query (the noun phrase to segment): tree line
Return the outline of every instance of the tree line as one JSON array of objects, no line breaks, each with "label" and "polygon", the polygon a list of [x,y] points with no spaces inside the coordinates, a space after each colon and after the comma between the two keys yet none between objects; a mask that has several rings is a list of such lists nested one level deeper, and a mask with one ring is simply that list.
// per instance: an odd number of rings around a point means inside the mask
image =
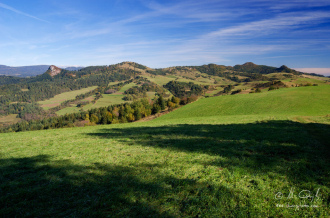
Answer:
[{"label": "tree line", "polygon": [[166,100],[161,95],[156,99],[152,101],[152,100],[145,98],[128,103],[113,105],[106,107],[96,108],[85,111],[60,116],[28,121],[24,120],[20,122],[0,129],[0,132],[14,132],[61,128],[72,127],[77,127],[94,125],[105,124],[111,124],[131,122],[136,121],[154,114],[156,114],[166,109],[172,110],[180,105],[193,102],[193,97],[188,103],[186,97],[181,99],[173,97]]}]

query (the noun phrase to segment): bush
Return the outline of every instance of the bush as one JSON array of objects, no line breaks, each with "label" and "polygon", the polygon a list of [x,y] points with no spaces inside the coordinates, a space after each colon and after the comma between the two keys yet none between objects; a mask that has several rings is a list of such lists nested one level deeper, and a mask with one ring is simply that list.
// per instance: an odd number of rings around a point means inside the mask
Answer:
[{"label": "bush", "polygon": [[269,91],[277,89],[273,86],[270,86],[268,90]]},{"label": "bush", "polygon": [[77,107],[83,107],[83,106],[88,104],[91,102],[87,101],[81,101],[77,103]]},{"label": "bush", "polygon": [[155,103],[153,106],[152,110],[152,114],[155,114],[160,112],[161,110],[161,108],[159,104]]},{"label": "bush", "polygon": [[234,91],[230,94],[232,95],[240,93],[242,90],[240,89],[235,91]]}]

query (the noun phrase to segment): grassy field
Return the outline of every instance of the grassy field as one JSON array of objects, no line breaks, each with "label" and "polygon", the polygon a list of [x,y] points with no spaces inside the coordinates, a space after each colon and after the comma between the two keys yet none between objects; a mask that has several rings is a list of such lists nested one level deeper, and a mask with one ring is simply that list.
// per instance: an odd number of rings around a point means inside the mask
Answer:
[{"label": "grassy field", "polygon": [[239,122],[241,118],[248,119],[249,115],[252,121],[254,120],[273,119],[288,119],[295,116],[320,116],[330,114],[330,85],[322,85],[324,86],[308,87],[286,88],[270,91],[266,91],[262,93],[258,93],[239,95],[230,95],[201,99],[194,103],[186,106],[183,109],[172,112],[159,118],[158,121],[171,122],[177,122],[173,120],[178,120],[178,122],[194,122],[199,119],[206,119],[217,120],[225,122],[225,120],[234,122]]},{"label": "grassy field", "polygon": [[0,116],[0,125],[3,124],[10,124],[19,122],[22,119],[18,118],[17,119],[17,114],[9,114],[11,115],[4,116]]},{"label": "grassy field", "polygon": [[[97,100],[95,104],[91,103],[86,105],[82,108],[85,112],[86,111],[93,108],[106,107],[110,105],[119,104],[127,102],[131,102],[129,101],[125,101],[121,99],[126,95],[121,94],[117,94],[115,93],[113,94],[102,94],[103,97]],[[58,115],[62,115],[79,112],[82,109],[75,106],[71,106],[73,107],[67,107],[60,110],[55,113]],[[90,102],[95,96],[92,98],[88,98]]]},{"label": "grassy field", "polygon": [[75,113],[79,112],[81,108],[79,108],[75,106],[70,106],[72,107],[67,107],[60,110],[55,113],[58,115],[63,115],[68,114]]},{"label": "grassy field", "polygon": [[151,99],[153,99],[157,96],[155,96],[156,92],[147,92],[147,97]]},{"label": "grassy field", "polygon": [[108,86],[115,85],[121,82],[123,82],[125,81],[120,81],[120,82],[116,81],[114,82],[110,82],[109,81]]},{"label": "grassy field", "polygon": [[[143,77],[144,77],[153,82],[161,86],[162,86],[173,80],[175,80],[179,82],[184,82],[188,83],[191,82],[202,85],[214,85],[214,79],[210,79],[201,77],[194,79],[190,79],[184,78],[180,76],[170,75],[164,76],[160,75],[154,76],[148,76],[144,75]],[[211,78],[213,78],[212,76]]]},{"label": "grassy field", "polygon": [[305,84],[309,83],[316,84],[324,84],[325,82],[323,78],[323,80],[319,79],[311,78],[296,78],[298,79],[293,79],[292,82],[296,84]]},{"label": "grassy field", "polygon": [[131,88],[137,85],[137,84],[133,82],[128,84],[127,84],[122,87],[119,91],[120,92],[124,92],[130,88]]},{"label": "grassy field", "polygon": [[175,81],[181,82],[185,82],[187,83],[192,82],[196,84],[205,85],[214,85],[214,81],[203,78],[195,79],[197,80],[184,78],[180,78],[177,80]]},{"label": "grassy field", "polygon": [[94,86],[90,87],[78,90],[62,93],[53,97],[53,98],[43,101],[39,101],[38,103],[46,110],[50,109],[50,108],[58,106],[63,102],[67,100],[75,99],[76,96],[82,94],[86,93],[93,90],[97,88],[97,86]]},{"label": "grassy field", "polygon": [[115,94],[102,94],[103,98],[98,99],[96,103],[94,104],[89,104],[83,107],[84,110],[88,110],[94,108],[105,107],[111,105],[124,103],[130,101],[125,101],[121,99],[126,95],[119,94],[113,93]]},{"label": "grassy field", "polygon": [[[152,121],[78,128],[2,134],[0,148],[0,216],[5,217],[25,216],[36,217],[97,217],[240,217],[329,217],[330,177],[329,147],[330,117],[324,115],[329,114],[329,87],[318,86],[283,89],[265,93],[217,97],[199,100]],[[291,121],[291,117],[305,118],[300,122]]]},{"label": "grassy field", "polygon": [[144,77],[151,81],[152,82],[156,83],[157,84],[162,87],[164,85],[173,80],[175,80],[175,79],[177,77],[174,76],[175,78],[172,77],[164,76],[160,75],[154,76],[149,76],[143,75],[143,77]]}]

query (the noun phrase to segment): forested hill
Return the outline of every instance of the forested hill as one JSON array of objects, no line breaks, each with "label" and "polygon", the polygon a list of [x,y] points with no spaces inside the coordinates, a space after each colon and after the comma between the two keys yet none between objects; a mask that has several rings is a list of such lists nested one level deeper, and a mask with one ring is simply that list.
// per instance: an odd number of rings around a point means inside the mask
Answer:
[{"label": "forested hill", "polygon": [[[173,96],[179,99],[180,104],[185,104],[202,96],[207,97],[234,94],[258,93],[264,90],[272,90],[287,87],[292,87],[330,83],[326,78],[318,78],[295,71],[283,65],[279,68],[254,64],[249,62],[242,65],[228,66],[213,64],[198,66],[183,66],[155,69],[133,62],[123,62],[118,64],[101,66],[92,66],[72,71],[52,65],[42,74],[28,78],[8,76],[0,76],[0,126],[26,119],[26,121],[56,116],[70,112],[86,112],[91,108],[123,103],[124,104],[144,98],[149,98],[150,101],[157,101],[157,96],[161,96],[168,100]],[[45,106],[40,103],[50,99],[60,94],[64,94],[83,89],[89,90],[70,97],[61,98],[59,102]],[[173,108],[174,103],[169,103],[169,108]]]},{"label": "forested hill", "polygon": [[[189,66],[188,68],[212,75],[217,75],[226,73],[231,72],[254,73],[266,74],[271,73],[280,72],[284,72],[298,74],[298,72],[289,68],[284,65],[279,68],[269,66],[261,65],[257,65],[251,62],[248,62],[242,65],[228,66],[214,64],[210,64],[201,66]],[[28,77],[40,75],[47,71],[50,65],[20,66],[22,67],[12,67],[4,65],[0,65],[0,75],[13,76],[24,77]],[[87,68],[79,67],[69,67],[63,68],[63,70],[72,71],[80,71],[85,72],[94,68],[94,66],[90,67],[85,67]],[[149,68],[140,64],[135,63],[131,62],[125,62],[109,66],[121,65],[129,63],[133,67],[137,69],[145,70]],[[162,74],[170,69],[175,69],[180,70],[188,67],[176,66],[178,67],[165,68],[161,69],[151,70],[155,73]]]},{"label": "forested hill", "polygon": [[33,77],[20,80],[15,77],[6,77],[4,76],[0,77],[0,84],[3,83],[0,87],[0,106],[4,104],[8,104],[11,102],[33,102],[47,99],[64,92],[94,86],[107,87],[109,82],[129,80],[141,73],[130,69],[122,69],[115,65],[111,66],[101,66],[84,68],[78,71],[70,71],[61,69],[56,67],[56,73],[52,74],[52,69],[50,68],[43,74]]},{"label": "forested hill", "polygon": [[[186,78],[190,79],[188,82],[194,81],[202,77],[209,80],[212,84],[216,84],[222,81],[227,85],[234,82],[239,83],[243,82],[264,81],[272,81],[280,79],[276,77],[271,78],[264,75],[279,72],[286,73],[285,78],[289,78],[300,73],[285,66],[279,68],[271,67],[249,63],[233,66],[235,67],[212,64],[200,66],[180,67],[176,67],[157,69],[152,69],[137,63],[131,62],[124,62],[119,64],[104,66],[92,66],[80,69],[76,71],[72,71],[52,66],[48,68],[45,73],[29,78],[23,78],[0,76],[0,105],[9,104],[12,102],[33,102],[48,99],[58,94],[68,91],[75,90],[92,86],[97,86],[107,88],[109,82],[120,81],[126,81],[134,78],[138,76],[142,76],[149,80],[156,76],[162,75],[167,77],[163,79],[180,75],[182,79]],[[190,88],[195,86],[176,83],[181,86],[181,89]]]}]

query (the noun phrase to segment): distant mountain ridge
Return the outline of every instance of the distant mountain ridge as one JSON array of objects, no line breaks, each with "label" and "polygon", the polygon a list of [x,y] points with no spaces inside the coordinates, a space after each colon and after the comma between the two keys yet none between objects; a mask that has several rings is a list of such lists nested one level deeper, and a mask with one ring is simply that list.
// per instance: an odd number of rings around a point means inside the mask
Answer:
[{"label": "distant mountain ridge", "polygon": [[[48,70],[51,65],[38,65],[28,66],[12,67],[4,65],[0,65],[0,75],[14,76],[23,77],[29,77],[38,75],[42,74],[46,71]],[[64,69],[72,71],[78,70],[84,68],[82,67],[68,67],[66,68],[62,68]]]},{"label": "distant mountain ridge", "polygon": [[12,67],[4,65],[0,65],[0,73],[1,75],[16,76],[22,77],[35,76],[44,73],[48,69],[50,65],[38,65],[30,66]]},{"label": "distant mountain ridge", "polygon": [[[297,74],[301,73],[284,65],[278,68],[264,65],[258,65],[251,62],[248,62],[242,65],[228,66],[213,64],[204,65],[200,66],[191,66],[189,67],[179,66],[167,68],[154,69],[148,68],[148,70],[146,66],[132,62],[124,62],[117,64],[108,66],[121,66],[123,68],[127,67],[134,69],[152,71],[163,71],[162,74],[166,71],[170,71],[174,69],[179,70],[185,69],[185,70],[193,68],[197,70],[211,75],[215,75],[233,72],[242,72],[249,73],[266,74],[279,72],[283,72]],[[0,75],[12,76],[21,77],[30,77],[40,75],[46,72],[51,72],[52,77],[60,73],[60,70],[73,71],[77,71],[85,68],[86,67],[68,66],[58,67],[54,65],[38,65],[30,66],[12,67],[4,65],[0,65]],[[55,67],[58,72],[54,73],[52,72]],[[100,68],[107,66],[90,66]]]}]

